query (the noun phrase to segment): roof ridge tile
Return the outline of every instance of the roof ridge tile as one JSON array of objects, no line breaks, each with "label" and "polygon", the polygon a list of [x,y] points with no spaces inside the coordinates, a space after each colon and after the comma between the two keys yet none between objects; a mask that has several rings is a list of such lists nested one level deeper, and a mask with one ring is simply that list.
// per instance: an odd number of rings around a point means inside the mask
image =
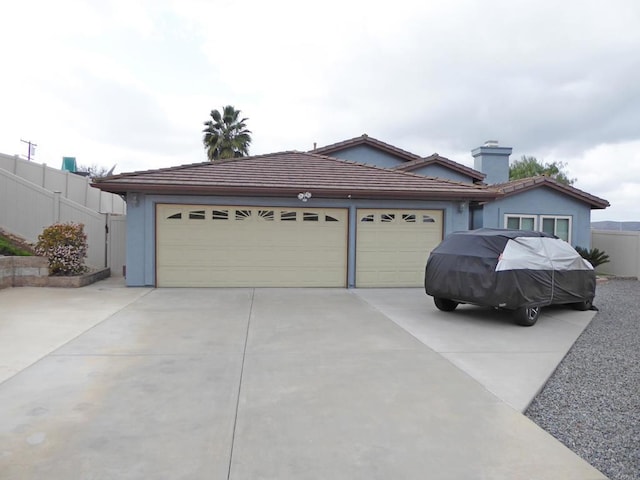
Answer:
[{"label": "roof ridge tile", "polygon": [[309,151],[309,153],[317,152],[321,153],[326,152],[333,152],[348,147],[366,144],[372,145],[404,158],[408,161],[421,157],[419,155],[400,148],[370,136],[365,133],[363,135],[331,144],[315,148]]},{"label": "roof ridge tile", "polygon": [[520,191],[546,184],[584,201],[598,208],[605,208],[610,205],[608,201],[568,184],[564,183],[545,175],[536,175],[536,176],[517,179],[512,180],[498,184],[490,185],[490,186],[499,190],[506,196],[512,195]]}]

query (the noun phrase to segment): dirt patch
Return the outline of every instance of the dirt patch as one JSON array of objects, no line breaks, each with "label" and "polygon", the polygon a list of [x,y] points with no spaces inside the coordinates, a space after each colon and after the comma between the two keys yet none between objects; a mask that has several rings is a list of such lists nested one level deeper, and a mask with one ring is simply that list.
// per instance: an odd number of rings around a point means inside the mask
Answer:
[{"label": "dirt patch", "polygon": [[34,255],[36,254],[35,250],[34,245],[29,242],[25,239],[17,235],[10,233],[0,227],[0,236],[2,236],[9,240],[11,244]]}]

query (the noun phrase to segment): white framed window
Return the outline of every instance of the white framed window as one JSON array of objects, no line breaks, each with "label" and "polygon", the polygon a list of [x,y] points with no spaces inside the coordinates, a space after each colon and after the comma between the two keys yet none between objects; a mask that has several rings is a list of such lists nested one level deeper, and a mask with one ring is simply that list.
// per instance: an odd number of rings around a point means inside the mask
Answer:
[{"label": "white framed window", "polygon": [[571,244],[572,216],[542,215],[510,214],[504,214],[504,228],[522,230],[541,231],[556,236]]},{"label": "white framed window", "polygon": [[510,214],[506,214],[504,217],[504,228],[510,229],[536,231],[537,229],[537,217],[534,215]]},{"label": "white framed window", "polygon": [[561,239],[565,240],[566,242],[571,243],[572,218],[569,216],[556,216],[540,215],[541,223],[541,231],[554,235]]}]

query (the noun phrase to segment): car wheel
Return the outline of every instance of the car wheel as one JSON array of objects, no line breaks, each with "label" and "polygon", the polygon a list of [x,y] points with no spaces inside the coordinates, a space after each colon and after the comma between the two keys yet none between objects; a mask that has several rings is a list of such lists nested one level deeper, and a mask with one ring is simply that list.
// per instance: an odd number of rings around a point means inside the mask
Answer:
[{"label": "car wheel", "polygon": [[592,308],[592,299],[591,299],[575,303],[573,304],[573,308],[580,311],[584,311],[591,310]]},{"label": "car wheel", "polygon": [[437,308],[442,311],[451,311],[455,310],[459,303],[455,301],[448,299],[436,297],[434,297],[434,302]]},{"label": "car wheel", "polygon": [[537,321],[540,314],[541,307],[521,307],[514,311],[514,319],[516,324],[523,326],[530,326],[534,325]]}]

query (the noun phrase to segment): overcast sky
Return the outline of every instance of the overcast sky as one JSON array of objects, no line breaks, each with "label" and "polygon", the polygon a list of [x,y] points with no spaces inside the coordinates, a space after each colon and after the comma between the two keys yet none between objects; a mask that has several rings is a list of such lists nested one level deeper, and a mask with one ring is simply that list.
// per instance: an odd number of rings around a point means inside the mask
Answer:
[{"label": "overcast sky", "polygon": [[309,149],[366,134],[425,157],[434,152],[473,167],[470,151],[490,139],[513,148],[512,160],[528,154],[544,162],[562,161],[577,187],[611,202],[610,209],[593,211],[592,220],[640,220],[640,2],[636,0],[540,0],[536,1],[498,0],[293,1],[275,0],[164,0],[26,1],[4,3],[0,33],[0,149],[1,153],[26,155],[28,149],[19,139],[37,142],[35,161],[59,168],[63,156],[75,156],[80,165],[116,166],[116,173],[207,161],[200,133],[211,109],[230,104],[240,109],[254,135],[250,154]]}]

